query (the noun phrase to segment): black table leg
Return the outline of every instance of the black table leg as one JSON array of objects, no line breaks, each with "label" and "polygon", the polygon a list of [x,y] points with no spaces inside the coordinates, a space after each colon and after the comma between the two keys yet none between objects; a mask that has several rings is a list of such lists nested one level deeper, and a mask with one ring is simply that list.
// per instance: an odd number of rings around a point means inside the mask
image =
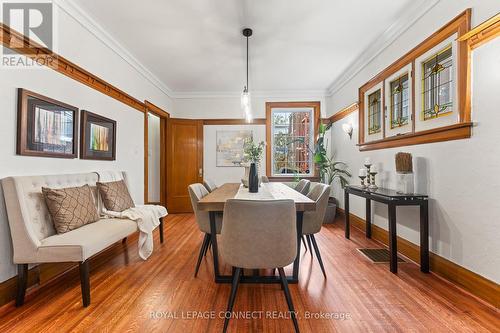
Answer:
[{"label": "black table leg", "polygon": [[216,223],[216,212],[214,211],[210,211],[209,213],[210,221],[211,239],[211,243],[213,259],[214,268],[215,282],[216,280],[216,283],[220,276],[219,267],[218,257],[218,253]]},{"label": "black table leg", "polygon": [[367,238],[371,238],[371,228],[372,230],[371,221],[371,200],[367,198],[366,199],[366,236]]},{"label": "black table leg", "polygon": [[425,273],[429,273],[429,229],[428,231],[429,226],[428,207],[428,200],[424,200],[420,206],[420,267],[421,271]]},{"label": "black table leg", "polygon": [[344,192],[344,200],[345,212],[344,210],[345,216],[345,238],[349,239],[350,237],[350,227],[349,214],[350,216],[349,209],[349,194],[346,189]]},{"label": "black table leg", "polygon": [[397,273],[397,243],[396,220],[396,205],[391,203],[388,205],[389,215],[389,241],[390,263],[390,271],[393,273]]},{"label": "black table leg", "polygon": [[296,281],[298,281],[299,268],[300,261],[301,245],[302,232],[303,218],[303,211],[298,211],[296,212],[297,234],[297,255],[293,265],[293,275],[292,279]]}]

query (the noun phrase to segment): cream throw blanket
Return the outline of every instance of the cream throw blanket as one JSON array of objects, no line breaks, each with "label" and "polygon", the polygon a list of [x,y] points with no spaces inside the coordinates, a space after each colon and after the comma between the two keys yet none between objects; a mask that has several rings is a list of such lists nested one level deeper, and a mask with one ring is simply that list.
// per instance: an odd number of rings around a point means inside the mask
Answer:
[{"label": "cream throw blanket", "polygon": [[158,205],[140,205],[120,212],[109,211],[103,208],[103,213],[109,217],[127,219],[137,222],[137,225],[140,232],[138,243],[139,256],[145,261],[153,252],[153,231],[160,223],[160,218],[164,217],[168,215],[166,208]]}]

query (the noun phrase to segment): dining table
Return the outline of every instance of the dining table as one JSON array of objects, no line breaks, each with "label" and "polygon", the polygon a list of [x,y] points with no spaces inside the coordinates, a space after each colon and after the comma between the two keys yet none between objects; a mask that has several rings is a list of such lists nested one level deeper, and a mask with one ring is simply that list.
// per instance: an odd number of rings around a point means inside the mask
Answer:
[{"label": "dining table", "polygon": [[[275,200],[290,199],[294,201],[296,210],[297,248],[297,255],[294,261],[293,266],[292,275],[287,277],[288,283],[298,283],[301,245],[303,217],[305,211],[314,211],[316,208],[316,202],[285,184],[277,182],[261,183],[257,193],[251,193],[248,188],[239,183],[226,183],[216,189],[198,201],[198,210],[209,212],[210,223],[212,256],[213,254],[214,277],[216,283],[232,283],[232,275],[223,275],[220,273],[216,227],[216,214],[224,214],[224,208],[225,202],[229,199],[260,200]],[[273,275],[268,276],[256,274],[242,276],[241,283],[280,283],[279,277]]]}]

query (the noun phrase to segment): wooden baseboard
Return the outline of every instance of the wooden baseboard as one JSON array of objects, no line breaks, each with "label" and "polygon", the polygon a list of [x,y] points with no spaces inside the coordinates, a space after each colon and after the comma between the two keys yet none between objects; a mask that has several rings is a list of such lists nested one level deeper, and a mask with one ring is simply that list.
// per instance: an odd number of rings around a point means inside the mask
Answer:
[{"label": "wooden baseboard", "polygon": [[[500,307],[500,285],[451,261],[431,252],[430,255],[430,270],[437,275],[462,288],[479,298],[499,309]],[[397,239],[398,252],[410,259],[418,264],[420,261],[420,246],[398,236]],[[372,239],[376,240],[388,247],[388,231],[378,226],[372,224]],[[350,220],[351,226],[358,228],[364,232],[366,227],[366,221],[350,212]],[[345,212],[342,208],[337,208],[337,212],[339,216],[345,216]]]}]

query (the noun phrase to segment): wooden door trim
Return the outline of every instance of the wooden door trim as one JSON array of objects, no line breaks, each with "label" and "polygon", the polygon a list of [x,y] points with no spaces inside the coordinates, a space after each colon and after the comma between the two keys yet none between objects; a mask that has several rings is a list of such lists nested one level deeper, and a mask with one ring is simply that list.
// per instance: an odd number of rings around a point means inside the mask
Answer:
[{"label": "wooden door trim", "polygon": [[144,114],[144,203],[153,203],[148,201],[149,195],[149,158],[148,153],[149,147],[148,138],[149,140],[148,117],[148,113],[152,113],[160,118],[160,184],[160,204],[165,205],[167,204],[167,199],[166,195],[167,189],[167,177],[165,176],[166,168],[166,156],[167,124],[170,114],[166,111],[146,100],[144,103],[146,107]]}]

